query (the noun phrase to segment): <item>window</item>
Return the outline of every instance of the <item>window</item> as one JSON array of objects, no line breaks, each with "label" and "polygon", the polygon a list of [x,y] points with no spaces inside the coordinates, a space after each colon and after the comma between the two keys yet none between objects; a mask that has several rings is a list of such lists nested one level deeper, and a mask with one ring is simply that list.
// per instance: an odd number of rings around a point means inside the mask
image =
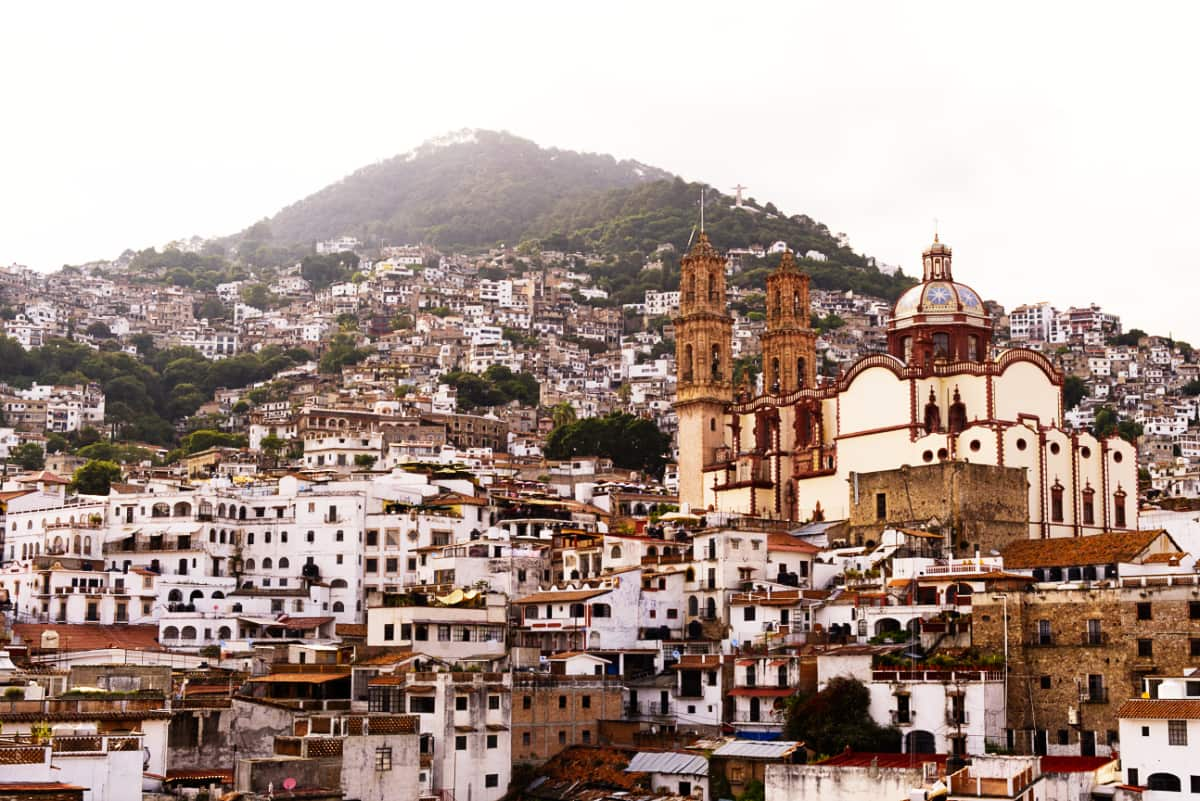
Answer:
[{"label": "window", "polygon": [[415,714],[432,714],[435,710],[435,699],[431,696],[409,696],[409,712]]},{"label": "window", "polygon": [[590,695],[584,695],[581,699],[581,704],[582,708],[587,709],[591,708],[591,700]]},{"label": "window", "polygon": [[1187,720],[1168,720],[1168,744],[1174,746],[1185,746],[1188,744],[1187,731]]},{"label": "window", "polygon": [[1094,508],[1094,491],[1089,488],[1082,493],[1082,513],[1084,525],[1094,525],[1095,521]]},{"label": "window", "polygon": [[1057,735],[1058,744],[1064,746],[1069,745],[1069,731],[1065,729],[1060,729],[1062,730],[1058,730]]},{"label": "window", "polygon": [[886,493],[877,493],[875,497],[876,511],[876,516],[877,520],[887,520],[887,500]]},{"label": "window", "polygon": [[1048,690],[1052,688],[1052,681],[1051,676],[1047,675],[1042,675],[1040,678],[1040,688],[1044,690]]},{"label": "window", "polygon": [[1200,620],[1200,601],[1189,601],[1189,619],[1196,620]]},{"label": "window", "polygon": [[1190,792],[1193,794],[1200,794],[1200,776],[1192,775],[1190,778]]},{"label": "window", "polygon": [[558,735],[558,740],[560,745],[566,745],[566,732],[563,730],[559,730]]},{"label": "window", "polygon": [[500,710],[500,695],[488,695],[488,710]]},{"label": "window", "polygon": [[378,560],[375,558],[367,558],[365,564],[365,572],[369,574],[376,574],[378,571]]},{"label": "window", "polygon": [[754,621],[756,618],[756,607],[752,606],[748,606],[744,608],[744,621]]},{"label": "window", "polygon": [[1139,773],[1137,768],[1130,768],[1127,770],[1128,778],[1128,784],[1135,786],[1139,785]]},{"label": "window", "polygon": [[390,747],[381,747],[375,749],[375,771],[390,771],[392,768],[392,751]]},{"label": "window", "polygon": [[1053,639],[1051,631],[1051,625],[1050,621],[1046,619],[1038,620],[1038,626],[1037,643],[1043,645],[1049,645],[1053,643]]},{"label": "window", "polygon": [[582,744],[591,744],[591,730],[584,729],[581,734]]},{"label": "window", "polygon": [[1064,519],[1063,486],[1057,482],[1051,488],[1051,522],[1061,523]]},{"label": "window", "polygon": [[486,738],[486,749],[496,749],[498,746],[498,736],[494,734],[489,734]]},{"label": "window", "polygon": [[522,699],[522,707],[525,711],[531,709],[532,705],[532,697],[528,695],[524,695]]},{"label": "window", "polygon": [[522,745],[527,747],[531,745],[531,736],[530,732],[524,732],[522,735]]},{"label": "window", "polygon": [[1137,654],[1139,658],[1153,658],[1153,639],[1137,639]]},{"label": "window", "polygon": [[565,695],[560,695],[558,699],[558,707],[561,709],[565,709],[567,706],[567,699]]},{"label": "window", "polygon": [[384,629],[383,636],[384,640],[395,640],[395,624],[389,623],[384,625]]},{"label": "window", "polygon": [[467,751],[467,737],[464,735],[459,735],[455,737],[455,747],[456,751]]},{"label": "window", "polygon": [[468,697],[464,695],[460,695],[455,697],[455,707],[456,711],[468,711]]},{"label": "window", "polygon": [[1137,620],[1152,620],[1152,607],[1150,602],[1138,602],[1136,605],[1136,614]]},{"label": "window", "polygon": [[485,774],[485,788],[493,788],[498,787],[498,774],[492,773],[494,774]]},{"label": "window", "polygon": [[378,543],[378,530],[368,530],[366,533],[366,543],[367,547],[377,547]]}]

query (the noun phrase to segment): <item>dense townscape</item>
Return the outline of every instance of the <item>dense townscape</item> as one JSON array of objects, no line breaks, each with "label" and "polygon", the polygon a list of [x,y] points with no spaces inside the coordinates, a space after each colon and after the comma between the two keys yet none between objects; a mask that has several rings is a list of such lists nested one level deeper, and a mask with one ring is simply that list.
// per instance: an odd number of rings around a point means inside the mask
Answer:
[{"label": "dense townscape", "polygon": [[368,801],[888,798],[1153,799],[1200,787],[1188,744],[1200,740],[1200,424],[1200,361],[1187,343],[1125,327],[1115,310],[1037,301],[1006,310],[961,282],[988,283],[935,236],[917,277],[854,255],[881,294],[831,284],[821,271],[850,261],[849,238],[824,232],[827,250],[797,240],[735,241],[720,221],[778,215],[741,195],[712,195],[709,225],[638,251],[543,238],[481,248],[389,242],[359,232],[292,247],[273,243],[263,222],[235,241],[190,239],[44,274],[16,265],[1,269],[0,590],[3,624],[0,783],[4,797],[93,801],[286,797]]}]

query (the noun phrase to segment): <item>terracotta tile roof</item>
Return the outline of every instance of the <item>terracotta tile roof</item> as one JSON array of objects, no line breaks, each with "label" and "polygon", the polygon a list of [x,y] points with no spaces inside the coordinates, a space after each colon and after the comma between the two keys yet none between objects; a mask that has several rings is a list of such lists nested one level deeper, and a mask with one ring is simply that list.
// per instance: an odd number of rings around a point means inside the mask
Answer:
[{"label": "terracotta tile roof", "polygon": [[1143,559],[1144,563],[1167,563],[1180,561],[1189,554],[1183,552],[1166,552],[1162,553],[1152,554]]},{"label": "terracotta tile roof", "polygon": [[[1005,568],[1022,569],[1041,567],[1066,567],[1131,562],[1145,551],[1159,536],[1166,536],[1170,541],[1170,536],[1163,530],[1113,532],[1082,537],[1014,541],[1005,547],[1002,554]],[[1171,540],[1170,545],[1177,549],[1177,545]]]},{"label": "terracotta tile roof", "polygon": [[1131,699],[1124,702],[1118,710],[1118,718],[1180,719],[1200,719],[1200,699]]},{"label": "terracotta tile roof", "polygon": [[36,473],[20,476],[15,479],[16,482],[25,484],[42,482],[43,483],[57,484],[66,485],[71,483],[69,479],[63,478],[49,471],[43,471]]},{"label": "terracotta tile roof", "polygon": [[610,592],[609,588],[589,590],[549,591],[539,592],[513,601],[514,604],[550,603],[568,602],[587,600]]},{"label": "terracotta tile roof", "polygon": [[675,667],[691,669],[698,668],[710,668],[719,667],[722,662],[722,656],[718,654],[683,654]]},{"label": "terracotta tile roof", "polygon": [[349,672],[341,673],[274,673],[252,678],[248,681],[252,683],[283,683],[306,684],[322,684],[351,677]]},{"label": "terracotta tile roof", "polygon": [[167,770],[166,781],[209,780],[216,780],[226,784],[233,784],[234,774],[232,770],[173,770]]},{"label": "terracotta tile roof", "polygon": [[42,632],[49,630],[57,631],[59,638],[59,651],[79,651],[109,648],[124,648],[132,650],[162,650],[157,640],[158,630],[157,625],[50,624],[28,624],[13,624],[13,630],[29,648],[40,649]]},{"label": "terracotta tile roof", "polygon": [[821,549],[805,541],[781,532],[776,532],[768,534],[768,550],[780,550],[813,554],[819,553]]}]

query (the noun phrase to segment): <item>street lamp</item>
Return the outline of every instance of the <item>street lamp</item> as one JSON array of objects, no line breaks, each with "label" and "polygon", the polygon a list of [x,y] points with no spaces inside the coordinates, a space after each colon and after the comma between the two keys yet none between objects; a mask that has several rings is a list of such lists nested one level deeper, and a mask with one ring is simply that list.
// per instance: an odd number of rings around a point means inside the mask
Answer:
[{"label": "street lamp", "polygon": [[[1007,593],[995,593],[991,596],[994,601],[1003,601],[1003,622],[1004,630],[1003,634],[1004,652],[1004,685],[1003,708],[1004,726],[1006,733],[1008,730],[1007,708],[1008,692],[1008,676],[1009,646],[1008,642],[1009,638],[1008,613],[1007,607],[1009,597]],[[1008,746],[1006,734],[1006,748]]]}]

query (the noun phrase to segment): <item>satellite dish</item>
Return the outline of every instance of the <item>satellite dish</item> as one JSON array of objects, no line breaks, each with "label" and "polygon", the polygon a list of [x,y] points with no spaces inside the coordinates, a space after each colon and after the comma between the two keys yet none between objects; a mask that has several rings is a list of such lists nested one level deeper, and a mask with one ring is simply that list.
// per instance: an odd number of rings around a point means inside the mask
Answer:
[{"label": "satellite dish", "polygon": [[678,662],[681,656],[679,649],[672,650],[672,659]]},{"label": "satellite dish", "polygon": [[291,791],[296,787],[297,783],[296,778],[289,777],[284,779],[282,785],[285,790]]}]

